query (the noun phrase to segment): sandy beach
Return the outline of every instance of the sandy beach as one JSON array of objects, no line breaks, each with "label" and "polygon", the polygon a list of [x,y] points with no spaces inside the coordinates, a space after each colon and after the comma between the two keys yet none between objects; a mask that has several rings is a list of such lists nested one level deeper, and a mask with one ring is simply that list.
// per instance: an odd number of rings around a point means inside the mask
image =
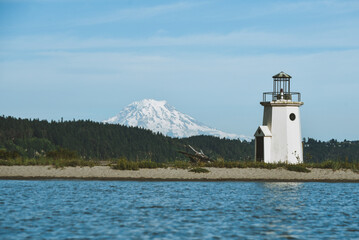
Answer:
[{"label": "sandy beach", "polygon": [[114,170],[107,166],[83,167],[76,167],[56,168],[49,166],[0,166],[0,179],[72,179],[95,180],[122,180],[175,181],[308,181],[339,182],[359,182],[359,174],[349,170],[339,170],[335,171],[327,169],[311,169],[311,173],[303,173],[290,171],[282,169],[274,169],[270,170],[266,169],[250,168],[241,169],[237,168],[227,169],[229,168],[206,168],[211,172],[207,173],[194,173],[184,169],[163,168],[155,169],[141,169],[137,171],[123,170]]}]

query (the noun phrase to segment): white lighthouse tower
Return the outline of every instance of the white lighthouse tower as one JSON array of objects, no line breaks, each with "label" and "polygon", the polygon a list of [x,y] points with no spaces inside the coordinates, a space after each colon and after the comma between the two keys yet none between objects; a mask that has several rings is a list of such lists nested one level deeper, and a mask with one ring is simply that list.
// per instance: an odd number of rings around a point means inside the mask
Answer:
[{"label": "white lighthouse tower", "polygon": [[263,125],[258,127],[258,128],[254,135],[255,137],[255,161],[263,161],[266,163],[277,163],[281,162],[293,164],[303,163],[303,151],[301,133],[301,128],[299,107],[304,104],[301,101],[301,96],[299,92],[291,92],[290,83],[291,76],[283,72],[281,72],[273,77],[273,92],[267,92],[263,93],[263,100],[260,104],[264,106]]}]

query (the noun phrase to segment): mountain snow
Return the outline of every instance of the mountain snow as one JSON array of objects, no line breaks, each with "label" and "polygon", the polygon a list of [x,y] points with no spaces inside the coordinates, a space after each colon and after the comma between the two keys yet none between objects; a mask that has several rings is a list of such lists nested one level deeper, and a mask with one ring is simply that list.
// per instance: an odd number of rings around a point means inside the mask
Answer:
[{"label": "mountain snow", "polygon": [[158,101],[151,99],[146,99],[134,102],[127,106],[121,112],[115,116],[103,121],[105,123],[117,124],[140,127],[151,130],[154,132],[158,132],[171,137],[178,137],[180,138],[198,135],[210,135],[222,138],[235,139],[244,139],[248,140],[248,137],[224,132],[207,126],[197,121],[190,116],[177,111],[174,107],[168,105],[166,101]]}]

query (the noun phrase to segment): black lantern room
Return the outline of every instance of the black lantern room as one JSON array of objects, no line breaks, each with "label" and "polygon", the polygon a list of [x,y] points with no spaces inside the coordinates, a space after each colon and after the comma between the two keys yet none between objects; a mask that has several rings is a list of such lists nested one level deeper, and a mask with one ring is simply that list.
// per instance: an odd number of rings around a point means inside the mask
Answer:
[{"label": "black lantern room", "polygon": [[297,97],[296,101],[300,102],[301,100],[300,93],[296,92],[291,92],[291,90],[290,81],[292,77],[288,74],[282,71],[281,72],[273,76],[273,92],[268,92],[264,93],[263,97],[263,101],[266,102],[267,100],[267,95],[272,95],[272,101],[283,100],[287,100],[292,101],[292,97],[295,96]]},{"label": "black lantern room", "polygon": [[284,99],[289,100],[291,100],[290,89],[290,80],[292,77],[282,71],[281,72],[273,76],[273,95],[279,96],[280,98],[282,93]]}]

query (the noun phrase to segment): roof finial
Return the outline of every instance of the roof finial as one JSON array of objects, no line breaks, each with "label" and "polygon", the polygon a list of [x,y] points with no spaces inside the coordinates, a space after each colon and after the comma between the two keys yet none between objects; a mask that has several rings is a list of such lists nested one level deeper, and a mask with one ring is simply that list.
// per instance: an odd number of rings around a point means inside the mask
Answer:
[{"label": "roof finial", "polygon": [[290,78],[292,77],[288,74],[282,71],[281,72],[273,76],[273,78]]}]

